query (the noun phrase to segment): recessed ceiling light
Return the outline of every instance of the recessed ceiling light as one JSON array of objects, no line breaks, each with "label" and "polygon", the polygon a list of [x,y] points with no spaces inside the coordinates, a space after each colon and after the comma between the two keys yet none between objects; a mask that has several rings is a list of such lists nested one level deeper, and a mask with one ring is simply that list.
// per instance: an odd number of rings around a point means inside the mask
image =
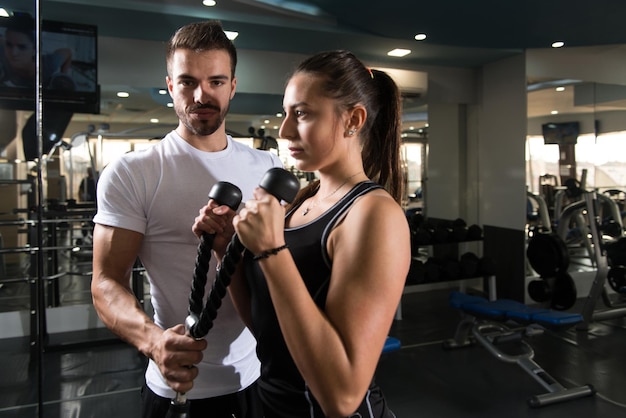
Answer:
[{"label": "recessed ceiling light", "polygon": [[129,97],[129,94],[130,93],[121,91],[117,93],[117,96],[121,98],[125,98]]},{"label": "recessed ceiling light", "polygon": [[159,123],[159,119],[157,118],[151,118],[150,121],[150,123]]},{"label": "recessed ceiling light", "polygon": [[159,89],[158,93],[161,95],[165,95],[167,94],[167,90],[165,89]]},{"label": "recessed ceiling light", "polygon": [[420,41],[425,40],[427,36],[426,34],[422,33],[418,34],[415,35],[415,40]]},{"label": "recessed ceiling light", "polygon": [[279,112],[278,114],[277,112],[275,116],[280,118],[281,116],[282,118],[283,114]]},{"label": "recessed ceiling light", "polygon": [[562,41],[557,41],[553,42],[551,46],[554,48],[559,48],[564,46],[564,42]]},{"label": "recessed ceiling light", "polygon": [[407,55],[411,53],[411,50],[405,49],[397,48],[393,50],[392,50],[387,53],[388,56],[402,57]]},{"label": "recessed ceiling light", "polygon": [[559,92],[561,92],[565,90],[565,87],[561,86],[558,87],[557,86],[555,90]]},{"label": "recessed ceiling light", "polygon": [[216,1],[214,0],[203,0],[202,3],[204,6],[211,7],[216,5]]},{"label": "recessed ceiling light", "polygon": [[266,119],[264,121],[265,124],[269,124],[270,122],[270,120]]},{"label": "recessed ceiling light", "polygon": [[238,37],[238,32],[234,31],[224,31],[224,32],[229,40],[233,41],[234,40]]},{"label": "recessed ceiling light", "polygon": [[168,108],[173,108],[174,106],[172,102],[168,102],[167,105]]},{"label": "recessed ceiling light", "polygon": [[559,113],[557,110],[552,110],[551,113],[553,115],[555,115]]}]

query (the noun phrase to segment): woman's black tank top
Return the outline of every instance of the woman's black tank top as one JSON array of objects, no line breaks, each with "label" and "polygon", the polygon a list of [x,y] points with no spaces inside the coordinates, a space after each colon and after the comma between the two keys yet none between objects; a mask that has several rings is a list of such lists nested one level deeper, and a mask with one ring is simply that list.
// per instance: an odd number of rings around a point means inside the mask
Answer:
[{"label": "woman's black tank top", "polygon": [[[259,391],[264,404],[265,418],[315,418],[324,416],[318,404],[310,393],[291,356],[282,335],[265,279],[257,263],[252,260],[252,255],[247,252],[244,256],[247,280],[250,287],[251,299],[252,330],[257,340],[257,353],[261,363],[261,376],[258,382]],[[326,212],[309,223],[296,227],[285,229],[285,239],[293,258],[309,292],[320,309],[324,309],[328,290],[332,265],[326,250],[328,236],[337,223],[347,212],[358,197],[381,187],[375,183],[367,181],[358,184]],[[363,403],[353,417],[391,417],[395,416],[386,407],[385,400],[379,388],[372,382]],[[287,213],[286,218],[299,207],[294,207]]]}]

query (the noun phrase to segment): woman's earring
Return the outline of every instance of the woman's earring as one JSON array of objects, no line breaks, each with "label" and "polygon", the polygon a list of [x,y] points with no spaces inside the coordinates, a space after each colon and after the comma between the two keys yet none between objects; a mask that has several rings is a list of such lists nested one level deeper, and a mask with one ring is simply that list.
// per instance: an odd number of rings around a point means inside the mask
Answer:
[{"label": "woman's earring", "polygon": [[351,129],[348,131],[348,135],[351,136],[352,136],[356,133],[356,129]]}]

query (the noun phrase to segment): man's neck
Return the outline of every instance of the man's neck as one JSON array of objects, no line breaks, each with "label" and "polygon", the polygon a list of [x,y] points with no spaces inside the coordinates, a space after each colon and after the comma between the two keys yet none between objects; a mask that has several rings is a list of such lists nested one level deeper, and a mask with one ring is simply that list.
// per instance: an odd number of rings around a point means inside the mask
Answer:
[{"label": "man's neck", "polygon": [[211,152],[223,151],[227,146],[227,136],[224,130],[219,130],[210,135],[198,135],[192,134],[187,130],[183,129],[179,126],[176,131],[182,138],[192,146],[202,151]]}]

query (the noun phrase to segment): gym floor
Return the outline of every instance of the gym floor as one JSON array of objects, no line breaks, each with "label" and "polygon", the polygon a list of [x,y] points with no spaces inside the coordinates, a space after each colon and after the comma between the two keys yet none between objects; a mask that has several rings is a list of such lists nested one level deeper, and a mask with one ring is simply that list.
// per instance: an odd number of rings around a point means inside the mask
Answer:
[{"label": "gym floor", "polygon": [[[546,393],[545,389],[517,365],[500,361],[480,345],[454,350],[444,350],[441,342],[452,337],[460,318],[460,312],[447,306],[449,290],[431,290],[403,295],[402,320],[395,320],[389,335],[401,339],[401,350],[381,354],[377,378],[397,416],[402,418],[425,417],[548,417],[553,418],[579,416],[609,418],[626,416],[626,357],[623,350],[626,345],[626,331],[623,319],[594,323],[588,331],[570,330],[544,333],[531,339],[535,361],[566,388],[590,384],[597,390],[596,395],[536,408],[529,407],[527,401],[531,396]],[[137,417],[139,413],[139,389],[142,382],[145,359],[134,349],[114,338],[106,329],[96,329],[88,332],[51,335],[43,360],[43,414],[45,418]],[[38,417],[39,373],[31,360],[28,339],[0,339],[0,418],[17,417]]]}]

